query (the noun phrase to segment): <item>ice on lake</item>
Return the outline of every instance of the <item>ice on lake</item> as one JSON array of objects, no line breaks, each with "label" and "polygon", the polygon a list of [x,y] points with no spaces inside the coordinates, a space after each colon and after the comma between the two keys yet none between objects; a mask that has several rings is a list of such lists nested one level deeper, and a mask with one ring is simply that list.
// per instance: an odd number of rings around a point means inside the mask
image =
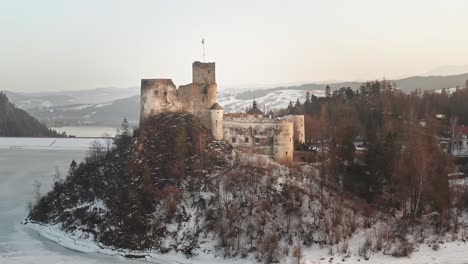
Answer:
[{"label": "ice on lake", "polygon": [[[32,263],[30,264],[69,263],[79,264],[98,263],[143,263],[140,261],[136,261],[103,255],[95,253],[82,253],[70,250],[41,237],[34,231],[24,226],[20,223],[27,214],[27,203],[34,198],[33,183],[38,180],[41,184],[41,192],[44,193],[51,189],[56,166],[64,176],[72,159],[78,161],[84,157],[87,149],[87,143],[76,139],[61,139],[70,141],[59,142],[63,148],[48,148],[46,144],[55,139],[30,139],[0,138],[0,159],[0,263],[5,264]],[[12,144],[23,147],[12,148],[6,147]],[[28,148],[23,146],[34,146]]]}]

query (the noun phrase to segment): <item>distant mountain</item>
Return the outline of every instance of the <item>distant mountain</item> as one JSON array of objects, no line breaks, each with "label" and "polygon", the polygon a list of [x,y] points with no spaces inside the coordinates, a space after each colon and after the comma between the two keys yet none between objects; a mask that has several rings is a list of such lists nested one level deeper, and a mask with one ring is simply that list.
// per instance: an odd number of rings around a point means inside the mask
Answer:
[{"label": "distant mountain", "polygon": [[437,90],[447,88],[464,87],[468,78],[468,73],[463,73],[465,74],[446,76],[419,76],[406,78],[398,80],[395,80],[395,82],[400,89],[405,92],[410,92],[416,89],[421,89],[422,91],[431,90]]},{"label": "distant mountain", "polygon": [[[120,124],[125,115],[133,124],[139,121],[139,88],[133,87],[124,89],[118,88],[102,88],[90,90],[63,92],[23,93],[5,92],[15,104],[24,109],[41,121],[54,125],[81,124],[85,123],[98,124]],[[242,91],[225,89],[221,86],[219,93],[219,102],[224,108],[226,113],[233,112],[241,112],[251,106],[253,100],[256,99],[262,110],[273,110],[287,107],[290,101],[305,100],[306,91],[317,96],[324,96],[326,83],[312,83],[302,85],[284,86],[262,89],[242,89]],[[410,92],[416,89],[427,90],[441,90],[445,88],[464,87],[468,77],[468,73],[458,75],[446,76],[421,76],[411,77],[394,80],[397,86],[404,92]],[[357,90],[363,82],[337,82],[328,84],[332,91],[344,87],[350,87]]]},{"label": "distant mountain", "polygon": [[81,124],[87,123],[96,124],[120,124],[125,116],[130,122],[135,123],[139,121],[140,101],[139,95],[116,100],[110,102],[95,104],[78,104],[45,108],[38,108],[28,109],[28,112],[40,120],[47,123],[56,125]]},{"label": "distant mountain", "polygon": [[468,73],[468,65],[447,65],[449,66],[444,66],[438,67],[426,73],[422,75],[426,76],[440,76],[455,75],[459,75],[464,73]]},{"label": "distant mountain", "polygon": [[18,108],[8,100],[8,98],[5,94],[0,92],[0,136],[5,137],[55,137],[62,136],[55,131],[48,128],[43,124],[23,110]]},{"label": "distant mountain", "polygon": [[54,92],[17,93],[9,91],[3,91],[17,107],[24,109],[41,108],[45,108],[78,104],[97,104],[116,100],[131,97],[139,94],[139,88],[135,87],[131,87],[127,88],[99,88],[88,90],[62,91]]},{"label": "distant mountain", "polygon": [[[463,74],[447,76],[420,76],[410,77],[394,80],[398,88],[405,92],[410,92],[420,88],[422,91],[429,90],[439,90],[445,88],[464,87],[468,78],[468,73]],[[297,90],[302,90],[304,94],[308,91],[312,93],[315,91],[325,90],[325,86],[329,85],[332,91],[344,87],[349,87],[353,89],[359,89],[363,82],[338,82],[336,83],[317,83],[305,84],[297,86],[279,87],[257,90],[251,89],[237,94],[234,98],[241,100],[252,100],[266,96],[276,91]]]}]

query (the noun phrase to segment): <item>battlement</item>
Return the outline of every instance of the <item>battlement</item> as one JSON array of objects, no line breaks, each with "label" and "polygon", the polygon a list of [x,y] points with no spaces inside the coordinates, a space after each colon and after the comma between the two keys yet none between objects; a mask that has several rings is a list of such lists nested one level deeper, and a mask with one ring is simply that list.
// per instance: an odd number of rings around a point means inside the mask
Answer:
[{"label": "battlement", "polygon": [[192,82],[195,83],[205,83],[212,84],[216,83],[215,70],[215,63],[213,62],[207,63],[198,61],[194,61],[192,65]]}]

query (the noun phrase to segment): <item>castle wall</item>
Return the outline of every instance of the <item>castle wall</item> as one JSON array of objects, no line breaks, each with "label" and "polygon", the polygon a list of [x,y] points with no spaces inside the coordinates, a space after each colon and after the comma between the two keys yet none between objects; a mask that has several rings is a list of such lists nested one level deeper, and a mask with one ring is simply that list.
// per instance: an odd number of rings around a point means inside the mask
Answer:
[{"label": "castle wall", "polygon": [[288,163],[292,162],[294,149],[293,134],[293,122],[286,120],[277,120],[264,117],[258,117],[251,115],[224,115],[224,139],[236,149],[243,152],[259,154],[272,156],[277,162],[284,163]]},{"label": "castle wall", "polygon": [[211,128],[211,116],[209,108],[217,102],[217,84],[196,83],[192,83],[187,85],[179,86],[178,93],[178,99],[182,104],[187,106],[187,112],[191,113],[199,118],[204,125],[208,128]]},{"label": "castle wall", "polygon": [[274,139],[274,143],[273,156],[274,160],[279,163],[288,164],[293,162],[294,148],[294,142],[293,137],[294,132],[293,123],[287,120],[282,120],[277,123],[276,130],[277,135]]},{"label": "castle wall", "polygon": [[294,141],[301,143],[304,143],[305,141],[305,128],[304,115],[289,115],[282,118],[285,119],[290,120],[293,122],[294,132],[294,138],[293,136]]},{"label": "castle wall", "polygon": [[165,112],[186,112],[191,113],[200,119],[207,128],[211,128],[211,116],[209,108],[217,101],[217,86],[215,82],[215,63],[210,63],[194,62],[192,66],[193,68],[193,83],[181,86],[177,89],[171,79],[143,79],[141,83],[141,99],[140,124],[147,118],[152,115]]},{"label": "castle wall", "polygon": [[163,112],[182,112],[188,110],[186,106],[181,102],[178,99],[176,86],[174,84],[171,79],[142,79],[141,84],[140,123],[141,123],[147,118],[152,115]]}]

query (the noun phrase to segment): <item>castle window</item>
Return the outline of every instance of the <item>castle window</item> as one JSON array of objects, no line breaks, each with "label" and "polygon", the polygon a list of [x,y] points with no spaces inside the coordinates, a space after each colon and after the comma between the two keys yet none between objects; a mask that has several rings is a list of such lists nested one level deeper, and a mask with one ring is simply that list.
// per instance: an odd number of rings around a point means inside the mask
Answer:
[{"label": "castle window", "polygon": [[285,153],[287,157],[288,153],[288,152],[286,151]]},{"label": "castle window", "polygon": [[290,142],[292,142],[292,138],[290,138]]},{"label": "castle window", "polygon": [[217,129],[218,126],[218,120],[216,120],[216,124],[215,125]]},{"label": "castle window", "polygon": [[158,90],[155,90],[154,93],[155,96],[158,96]]},{"label": "castle window", "polygon": [[260,143],[260,138],[255,138],[255,142],[257,143]]},{"label": "castle window", "polygon": [[164,91],[164,96],[168,97],[167,96],[167,91]]},{"label": "castle window", "polygon": [[245,143],[248,143],[249,142],[249,138],[247,137],[245,137]]},{"label": "castle window", "polygon": [[234,137],[232,137],[232,143],[236,143],[236,138]]}]

